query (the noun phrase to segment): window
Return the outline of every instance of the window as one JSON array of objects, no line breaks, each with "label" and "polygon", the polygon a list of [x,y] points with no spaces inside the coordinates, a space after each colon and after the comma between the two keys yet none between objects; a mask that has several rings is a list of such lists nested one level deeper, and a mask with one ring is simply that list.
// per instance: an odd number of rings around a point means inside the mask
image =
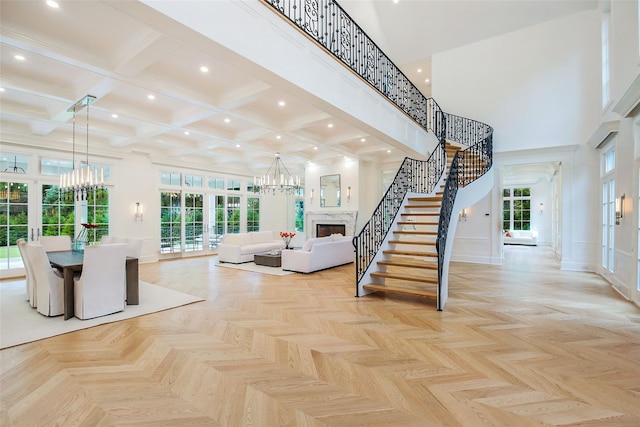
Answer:
[{"label": "window", "polygon": [[161,172],[161,184],[163,185],[180,186],[181,184],[181,173],[163,172]]},{"label": "window", "polygon": [[240,233],[240,216],[241,212],[240,205],[240,196],[227,196],[227,228],[226,233],[230,234],[235,233]]},{"label": "window", "polygon": [[222,190],[225,188],[224,185],[224,179],[218,178],[209,178],[208,183],[208,187],[211,189],[215,189]]},{"label": "window", "polygon": [[304,232],[304,199],[297,199],[295,202],[295,232]]},{"label": "window", "polygon": [[16,172],[21,173],[29,173],[29,166],[28,157],[14,154],[6,153],[0,153],[0,171]]},{"label": "window", "polygon": [[204,226],[203,222],[204,212],[203,204],[204,196],[201,194],[193,194],[187,193],[185,196],[185,251],[194,251],[203,249],[203,242]]},{"label": "window", "polygon": [[75,218],[74,203],[74,199],[71,194],[67,195],[61,194],[57,185],[52,185],[44,184],[42,187],[42,235],[46,236],[67,235],[74,238],[74,222]]},{"label": "window", "polygon": [[15,268],[23,267],[16,242],[17,239],[22,238],[28,241],[28,184],[18,183],[4,181],[0,183],[0,261],[1,259],[0,269]]},{"label": "window", "polygon": [[259,231],[260,219],[260,199],[257,197],[247,197],[247,232],[255,231]]},{"label": "window", "polygon": [[228,180],[227,185],[227,190],[236,191],[240,191],[241,187],[241,185],[240,181],[236,180]]},{"label": "window", "polygon": [[88,229],[88,233],[87,237],[89,242],[99,242],[103,235],[109,235],[109,198],[108,189],[101,189],[93,191],[88,191],[87,200],[86,204],[87,208],[86,218],[88,223],[93,224],[98,226],[98,228],[92,229]]},{"label": "window", "polygon": [[[73,162],[70,160],[62,160],[47,158],[42,158],[40,162],[41,174],[49,176],[58,176],[73,170]],[[109,165],[98,163],[90,163],[90,168],[93,170],[102,170],[103,176],[101,177],[105,182],[109,181],[111,167]],[[78,166],[87,164],[83,162],[78,162]]]},{"label": "window", "polygon": [[508,230],[530,230],[531,224],[531,193],[530,188],[505,188],[503,191],[503,229]]},{"label": "window", "polygon": [[602,190],[601,209],[602,220],[601,251],[601,263],[604,268],[611,272],[614,270],[614,242],[615,232],[614,228],[615,220],[615,190],[616,186],[615,179],[615,149],[610,148],[603,151],[601,159],[601,186]]},{"label": "window", "polygon": [[181,225],[182,221],[181,214],[181,192],[162,192],[160,196],[161,200],[161,216],[160,220],[161,232],[161,253],[164,254],[177,252],[181,252]]},{"label": "window", "polygon": [[190,187],[201,188],[202,188],[203,184],[203,180],[202,176],[192,175],[185,175],[185,185]]}]

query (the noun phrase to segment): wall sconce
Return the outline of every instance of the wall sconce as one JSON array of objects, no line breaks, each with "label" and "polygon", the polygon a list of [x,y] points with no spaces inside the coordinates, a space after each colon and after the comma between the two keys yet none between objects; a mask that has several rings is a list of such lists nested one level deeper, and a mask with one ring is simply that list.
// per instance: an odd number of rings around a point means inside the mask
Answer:
[{"label": "wall sconce", "polygon": [[310,204],[313,204],[314,196],[315,189],[312,188],[311,191],[310,200]]},{"label": "wall sconce", "polygon": [[459,221],[464,220],[466,223],[467,219],[467,212],[466,208],[464,209],[462,209],[459,215]]},{"label": "wall sconce", "polygon": [[544,204],[542,203],[540,203],[540,212],[541,216],[543,214]]},{"label": "wall sconce", "polygon": [[351,198],[351,186],[348,186],[347,191],[347,203],[349,203]]},{"label": "wall sconce", "polygon": [[136,222],[139,220],[141,223],[143,220],[143,206],[139,203],[141,202],[136,202],[135,207],[134,217],[134,221]]},{"label": "wall sconce", "polygon": [[615,216],[616,220],[615,224],[618,225],[620,224],[620,220],[622,217],[623,219],[625,194],[622,194],[621,196],[615,199]]}]

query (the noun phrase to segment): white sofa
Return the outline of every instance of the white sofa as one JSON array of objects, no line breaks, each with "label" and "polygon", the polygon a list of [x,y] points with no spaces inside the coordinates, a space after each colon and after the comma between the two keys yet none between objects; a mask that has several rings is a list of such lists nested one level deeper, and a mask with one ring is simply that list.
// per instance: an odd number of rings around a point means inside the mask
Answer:
[{"label": "white sofa", "polygon": [[352,241],[352,237],[347,237],[340,235],[334,235],[326,237],[308,239],[300,250],[282,250],[282,270],[304,273],[309,273],[353,262],[355,259],[355,251]]},{"label": "white sofa", "polygon": [[536,230],[506,230],[503,232],[504,240],[504,244],[523,245],[530,245],[534,246],[537,245],[537,241],[538,233]]},{"label": "white sofa", "polygon": [[276,250],[284,249],[285,243],[281,238],[275,239],[272,231],[260,231],[247,233],[227,234],[223,235],[221,243],[218,246],[218,261],[221,262],[238,264],[253,261],[255,254]]}]

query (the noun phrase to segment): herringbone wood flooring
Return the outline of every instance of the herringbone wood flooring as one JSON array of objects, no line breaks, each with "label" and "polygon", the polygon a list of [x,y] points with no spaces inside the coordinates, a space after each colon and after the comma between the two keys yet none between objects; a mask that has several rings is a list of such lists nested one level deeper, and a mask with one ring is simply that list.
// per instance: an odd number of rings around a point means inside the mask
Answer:
[{"label": "herringbone wood flooring", "polygon": [[594,274],[563,272],[548,248],[507,247],[504,267],[454,263],[451,268],[450,297],[445,312],[436,312],[434,300],[405,296],[373,296],[354,298],[354,266],[350,265],[308,275],[272,276],[215,267],[215,256],[141,265],[141,279],[206,298],[204,302],[7,349],[1,352],[1,426],[77,426],[145,425],[190,426],[544,426],[549,425],[640,426],[640,311]]}]

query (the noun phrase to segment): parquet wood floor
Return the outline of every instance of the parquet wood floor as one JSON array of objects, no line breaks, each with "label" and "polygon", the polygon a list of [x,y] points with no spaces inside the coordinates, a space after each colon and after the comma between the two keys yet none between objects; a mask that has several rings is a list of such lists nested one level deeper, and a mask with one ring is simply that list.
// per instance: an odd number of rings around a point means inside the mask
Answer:
[{"label": "parquet wood floor", "polygon": [[549,248],[507,247],[504,267],[455,263],[451,267],[449,301],[444,312],[435,311],[433,300],[418,297],[376,295],[354,298],[354,266],[349,265],[307,275],[273,276],[215,267],[215,256],[141,265],[141,279],[202,297],[207,301],[112,324],[104,325],[0,351],[1,426],[102,426],[125,425],[170,426],[537,426],[568,425],[595,426],[640,426],[640,310],[619,296],[597,274],[562,272]]}]

